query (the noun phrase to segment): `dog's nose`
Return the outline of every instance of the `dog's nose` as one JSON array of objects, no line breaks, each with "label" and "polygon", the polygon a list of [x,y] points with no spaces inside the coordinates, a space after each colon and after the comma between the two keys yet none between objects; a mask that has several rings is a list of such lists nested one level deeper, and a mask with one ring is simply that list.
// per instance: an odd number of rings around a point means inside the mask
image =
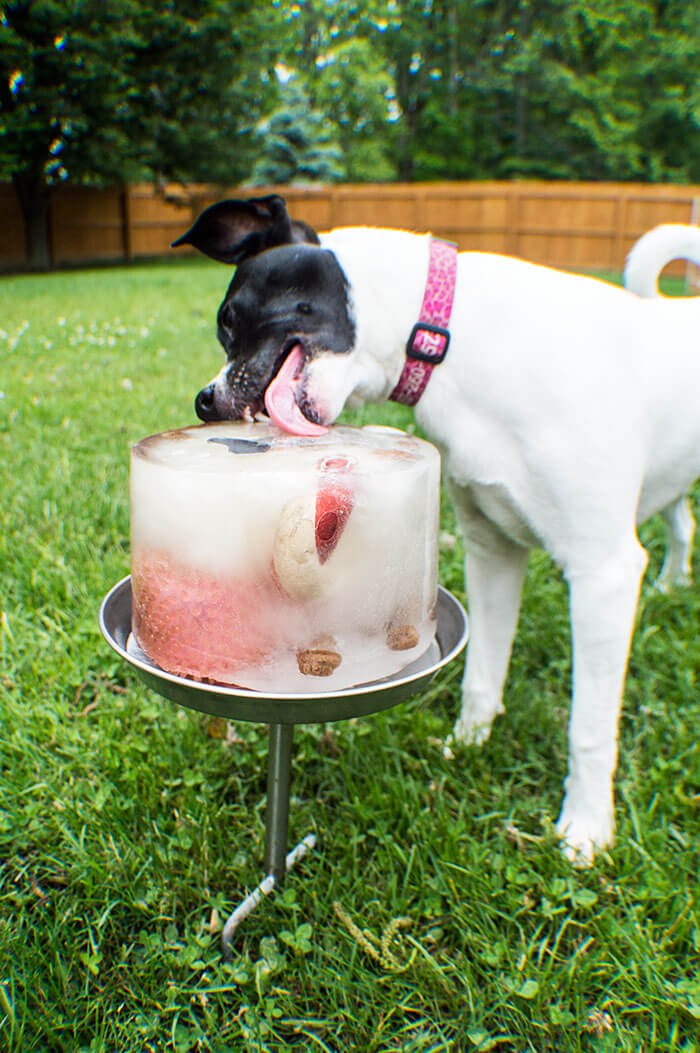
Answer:
[{"label": "dog's nose", "polygon": [[195,411],[200,420],[207,422],[217,420],[218,416],[215,404],[215,392],[214,385],[212,383],[198,392],[195,401]]}]

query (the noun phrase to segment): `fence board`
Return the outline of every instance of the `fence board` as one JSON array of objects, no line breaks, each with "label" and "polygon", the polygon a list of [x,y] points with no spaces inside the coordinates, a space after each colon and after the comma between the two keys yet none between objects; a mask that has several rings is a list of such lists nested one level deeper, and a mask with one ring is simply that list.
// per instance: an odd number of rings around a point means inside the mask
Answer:
[{"label": "fence board", "polygon": [[117,188],[97,191],[91,188],[77,187],[68,187],[53,197],[50,215],[51,246],[54,263],[73,263],[88,260],[120,260],[124,254],[123,223],[121,192]]},{"label": "fence board", "polygon": [[[494,181],[421,184],[379,184],[243,188],[219,188],[203,185],[154,187],[148,183],[108,189],[62,186],[52,197],[50,218],[52,257],[55,265],[167,255],[172,241],[186,230],[202,209],[223,197],[259,196],[273,192],[284,195],[291,214],[320,230],[343,225],[391,226],[427,231],[456,242],[460,248],[510,253],[538,262],[577,270],[622,269],[627,252],[642,233],[661,222],[697,223],[700,212],[700,186],[597,183],[521,182]],[[23,224],[12,186],[0,185],[0,270],[20,270],[25,262]],[[684,274],[686,264],[676,263],[669,269]]]}]

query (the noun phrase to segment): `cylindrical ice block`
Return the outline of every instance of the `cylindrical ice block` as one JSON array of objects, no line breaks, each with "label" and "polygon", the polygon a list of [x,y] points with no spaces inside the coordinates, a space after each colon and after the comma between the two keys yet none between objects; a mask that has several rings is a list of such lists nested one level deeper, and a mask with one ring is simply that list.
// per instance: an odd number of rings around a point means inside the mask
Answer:
[{"label": "cylindrical ice block", "polygon": [[394,429],[335,427],[317,438],[289,436],[270,423],[216,422],[147,437],[131,449],[131,511],[133,634],[138,647],[163,670],[180,675],[272,693],[334,691],[393,675],[424,653],[434,637],[437,590],[440,459],[435,447]]}]

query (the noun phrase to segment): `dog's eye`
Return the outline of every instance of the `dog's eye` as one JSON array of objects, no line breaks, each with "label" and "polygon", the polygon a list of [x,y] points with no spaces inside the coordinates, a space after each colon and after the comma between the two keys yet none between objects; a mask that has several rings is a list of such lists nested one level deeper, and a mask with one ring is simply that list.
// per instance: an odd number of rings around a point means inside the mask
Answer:
[{"label": "dog's eye", "polygon": [[307,302],[301,302],[297,304],[297,309],[298,313],[306,315],[310,315],[313,311],[312,305]]}]

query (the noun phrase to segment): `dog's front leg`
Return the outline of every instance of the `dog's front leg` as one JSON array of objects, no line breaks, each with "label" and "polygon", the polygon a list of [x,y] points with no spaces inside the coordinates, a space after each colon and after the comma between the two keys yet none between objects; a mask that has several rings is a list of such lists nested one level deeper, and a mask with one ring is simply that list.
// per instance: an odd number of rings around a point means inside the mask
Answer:
[{"label": "dog's front leg", "polygon": [[509,541],[474,505],[467,492],[451,487],[456,514],[465,539],[465,574],[469,616],[469,642],[466,668],[463,682],[461,711],[453,732],[454,741],[461,744],[480,743],[488,738],[494,718],[503,711],[502,695],[517,623],[523,582],[527,565],[528,549]]},{"label": "dog's front leg", "polygon": [[624,680],[641,579],[647,562],[647,554],[634,536],[621,547],[609,551],[595,568],[568,570],[573,643],[573,692],[569,731],[569,765],[565,796],[557,828],[564,841],[565,852],[574,862],[591,863],[596,849],[611,844],[614,829],[613,782],[617,758],[617,732]]}]

